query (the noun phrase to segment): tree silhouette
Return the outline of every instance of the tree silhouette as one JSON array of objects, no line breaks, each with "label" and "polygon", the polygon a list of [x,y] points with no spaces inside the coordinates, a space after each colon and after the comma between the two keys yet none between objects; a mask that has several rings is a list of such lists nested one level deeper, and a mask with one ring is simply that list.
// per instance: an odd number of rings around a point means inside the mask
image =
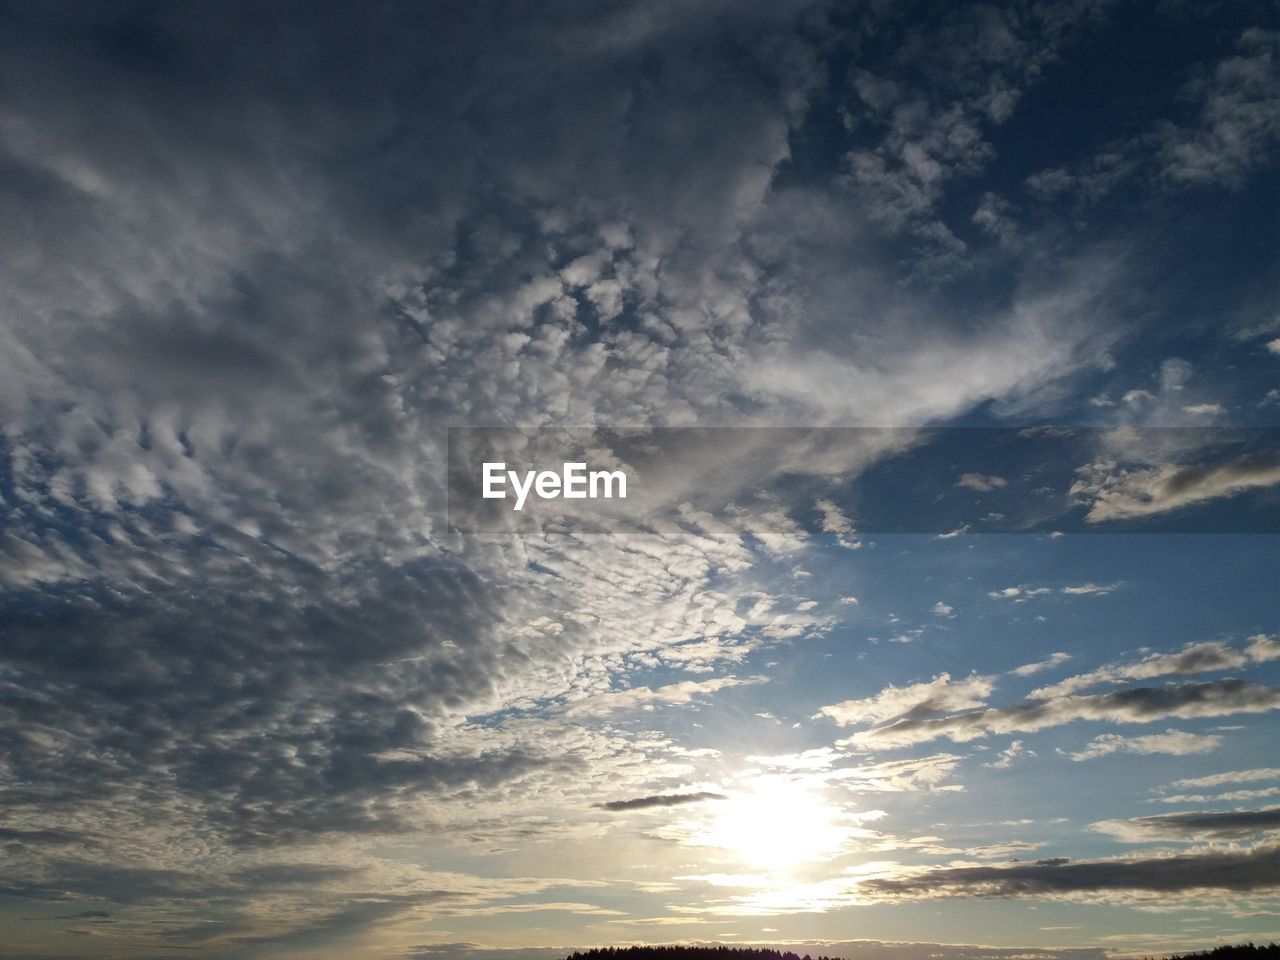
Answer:
[{"label": "tree silhouette", "polygon": [[[812,957],[807,953],[802,957],[791,951],[784,952],[775,949],[719,946],[707,947],[672,945],[668,946],[651,946],[609,947],[574,952],[565,960],[834,960],[826,956]],[[1249,944],[1220,946],[1208,951],[1170,956],[1166,960],[1280,960],[1280,944],[1257,945]]]}]

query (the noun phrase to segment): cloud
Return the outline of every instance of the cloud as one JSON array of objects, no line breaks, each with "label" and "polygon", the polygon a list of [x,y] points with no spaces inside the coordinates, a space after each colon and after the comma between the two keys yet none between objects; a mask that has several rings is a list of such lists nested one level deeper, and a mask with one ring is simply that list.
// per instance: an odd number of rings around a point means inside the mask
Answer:
[{"label": "cloud", "polygon": [[1060,592],[1065,595],[1105,595],[1113,592],[1116,588],[1117,584],[1103,585],[1091,582],[1078,585],[1065,586],[1060,589]]},{"label": "cloud", "polygon": [[862,764],[837,770],[832,777],[854,792],[905,792],[939,790],[950,792],[959,789],[959,785],[944,785],[964,756],[948,753],[939,753],[916,758]]},{"label": "cloud", "polygon": [[1280,141],[1280,124],[1272,107],[1280,95],[1280,72],[1276,64],[1280,34],[1252,27],[1240,35],[1237,54],[1217,62],[1210,73],[1192,79],[1185,93],[1199,101],[1200,109],[1197,126],[1187,129],[1159,127],[1161,176],[1178,184],[1211,184],[1236,186],[1266,158]]},{"label": "cloud", "polygon": [[[861,731],[842,741],[842,745],[865,749],[887,749],[931,741],[944,736],[956,742],[966,742],[992,735],[1035,732],[1078,720],[1105,721],[1119,723],[1146,723],[1164,719],[1224,716],[1240,713],[1260,713],[1280,709],[1280,690],[1235,679],[1198,683],[1191,682],[1157,688],[1139,687],[1090,696],[1068,696],[1028,702],[1010,707],[977,709],[941,717],[916,715],[882,720],[877,726]],[[853,713],[859,723],[870,717]]]},{"label": "cloud", "polygon": [[712,792],[695,792],[692,793],[656,795],[606,802],[596,805],[603,809],[611,811],[626,811],[640,809],[663,808],[715,800],[726,799],[725,795]]},{"label": "cloud", "polygon": [[1265,662],[1280,659],[1280,638],[1263,634],[1257,634],[1248,638],[1247,644],[1244,651],[1246,656],[1254,662]]},{"label": "cloud", "polygon": [[978,473],[964,473],[957,482],[957,486],[961,486],[979,492],[988,492],[1006,486],[1007,482],[1003,477]]},{"label": "cloud", "polygon": [[798,753],[770,755],[750,755],[746,759],[750,762],[773,768],[777,768],[795,772],[801,772],[828,769],[840,758],[840,754],[828,747],[818,747]]},{"label": "cloud", "polygon": [[[1256,811],[1200,812],[1169,814],[1123,820],[1101,821],[1092,825],[1091,829],[1131,842],[1162,840],[1188,841],[1199,840],[1241,840],[1263,833],[1280,830],[1280,806]],[[1272,881],[1280,886],[1280,879]],[[1273,860],[1276,854],[1271,850]]]},{"label": "cloud", "polygon": [[938,601],[931,609],[931,612],[938,616],[949,617],[953,615],[954,611],[954,607],[942,601]]},{"label": "cloud", "polygon": [[[24,73],[40,62],[39,83],[7,90],[3,107],[5,241],[19,220],[39,227],[28,261],[6,261],[0,343],[5,527],[0,578],[22,595],[6,608],[4,730],[14,735],[5,797],[27,849],[54,844],[53,824],[92,823],[101,862],[165,861],[191,841],[241,869],[255,850],[318,842],[343,852],[368,837],[468,835],[459,823],[480,821],[493,844],[526,827],[509,816],[531,794],[553,804],[595,776],[615,791],[652,791],[675,766],[662,739],[608,737],[555,716],[565,702],[585,711],[685,702],[717,686],[648,687],[631,675],[638,657],[696,672],[721,671],[764,642],[754,630],[802,629],[810,617],[757,623],[739,613],[754,552],[741,543],[684,533],[619,542],[452,540],[442,533],[444,430],[451,422],[686,421],[721,405],[724,385],[744,386],[718,349],[736,339],[744,356],[761,356],[732,250],[764,198],[815,61],[790,12],[761,4],[770,53],[739,76],[761,95],[737,98],[732,118],[720,102],[723,71],[679,51],[723,35],[714,19],[655,9],[643,17],[573,16],[551,6],[489,26],[388,8],[370,19],[321,4],[289,23],[290,50],[311,49],[317,58],[282,55],[278,28],[222,10],[194,22],[169,9],[73,18],[15,10],[8,68]],[[627,102],[655,53],[676,71],[650,110]],[[111,35],[125,20],[150,50],[76,38]],[[699,331],[712,314],[738,331],[716,346]],[[141,875],[122,875],[115,897],[159,890]],[[59,874],[30,851],[13,877]],[[210,85],[206,65],[233,50],[222,82]],[[341,83],[317,82],[317,62],[338,65]],[[636,162],[654,178],[644,187],[628,173]],[[279,876],[257,873],[232,882],[266,884]],[[492,54],[507,80],[479,68]],[[250,63],[277,64],[269,83]],[[141,65],[154,52],[166,78]],[[633,308],[638,322],[607,324]]]},{"label": "cloud", "polygon": [[1231,790],[1213,794],[1184,794],[1172,795],[1159,798],[1160,803],[1173,804],[1183,804],[1190,803],[1203,804],[1210,803],[1214,804],[1231,803],[1242,801],[1254,801],[1270,797],[1280,796],[1280,787],[1270,787],[1268,788]]},{"label": "cloud", "polygon": [[1188,894],[1207,891],[1229,891],[1237,893],[1270,890],[1280,885],[1280,848],[1262,847],[1252,850],[1214,850],[1177,856],[1069,862],[1059,858],[1014,865],[938,868],[903,877],[869,879],[860,888],[872,896],[888,899],[971,897],[1079,899],[1095,895],[1138,894],[1151,896]]},{"label": "cloud", "polygon": [[1014,246],[1018,240],[1018,226],[1012,214],[1013,210],[1009,202],[992,192],[986,192],[970,220],[1004,246]]},{"label": "cloud", "polygon": [[298,862],[269,864],[238,869],[231,873],[231,879],[252,885],[279,887],[298,885],[314,885],[351,878],[363,872],[360,868],[346,865]]},{"label": "cloud", "polygon": [[[1055,223],[1036,228],[1033,207],[984,196],[980,208],[948,192],[991,162],[993,127],[1012,121],[1021,95],[1098,19],[1099,4],[1033,5],[1016,17],[985,7],[942,9],[923,19],[859,7],[845,20],[810,2],[668,3],[590,9],[553,0],[517,11],[482,2],[458,16],[392,4],[368,13],[322,3],[276,11],[148,5],[86,10],[20,3],[9,13],[0,122],[0,242],[30,254],[5,258],[0,286],[0,579],[6,588],[2,705],[8,891],[148,905],[172,924],[146,937],[234,958],[351,937],[350,952],[377,955],[376,930],[445,913],[537,909],[500,903],[569,883],[503,864],[482,878],[367,855],[416,843],[444,861],[587,836],[620,821],[586,812],[597,797],[666,798],[714,761],[681,744],[690,730],[656,707],[698,705],[763,677],[745,676],[752,656],[822,630],[824,620],[770,578],[772,561],[801,538],[751,541],[687,521],[643,537],[463,537],[448,533],[444,476],[450,425],[929,424],[982,407],[998,417],[1035,408],[1133,337],[1131,244],[1066,248]],[[986,706],[992,680],[941,677],[824,709],[840,722],[907,723]],[[940,789],[959,760],[943,754],[903,767],[869,764],[847,778],[851,791]],[[1262,45],[1242,45],[1237,64],[1210,78],[1224,105],[1204,131],[1241,124]],[[816,173],[801,154],[819,112],[849,123]],[[845,71],[844,52],[876,33],[886,52]],[[815,471],[849,477],[888,450]],[[826,528],[851,538],[849,517],[819,505]],[[748,492],[775,477],[773,464],[736,480]],[[559,893],[545,908],[600,911]]]},{"label": "cloud", "polygon": [[[1080,4],[1052,12],[1035,5],[1017,18],[994,8],[949,10],[940,24],[905,21],[900,25],[882,23],[880,28],[894,32],[893,48],[912,52],[886,62],[861,64],[850,75],[849,123],[886,131],[876,142],[860,144],[845,157],[847,187],[866,205],[874,222],[895,235],[905,235],[920,245],[929,280],[958,268],[969,248],[947,225],[936,209],[950,181],[977,173],[996,155],[985,130],[1008,121],[1025,90],[1037,81],[1063,44],[1092,26],[1092,11]],[[1007,206],[989,193],[972,219],[1008,245],[1011,235]]]},{"label": "cloud", "polygon": [[[1246,784],[1270,780],[1280,780],[1280,768],[1254,768],[1245,770],[1227,771],[1206,776],[1177,780],[1167,786],[1163,790],[1184,789],[1211,789],[1228,785]],[[1170,804],[1195,803],[1232,803],[1242,801],[1251,801],[1280,795],[1280,786],[1273,787],[1234,789],[1211,794],[1200,793],[1190,794],[1172,794],[1158,798],[1160,802]]]},{"label": "cloud", "polygon": [[691,703],[698,697],[715,693],[721,690],[738,686],[766,683],[768,678],[756,676],[744,678],[728,677],[700,681],[686,680],[656,688],[640,687],[597,694],[570,703],[564,712],[569,716],[602,715],[616,711],[649,707],[654,704],[679,705]]},{"label": "cloud", "polygon": [[1182,89],[1182,98],[1195,106],[1195,115],[1183,124],[1163,119],[1128,138],[1110,142],[1080,164],[1042,171],[1028,179],[1030,189],[1044,198],[1070,192],[1083,202],[1095,202],[1128,182],[1163,190],[1213,186],[1232,189],[1240,188],[1251,174],[1265,166],[1280,140],[1280,122],[1275,119],[1274,102],[1280,94],[1280,74],[1277,70],[1275,52],[1280,34],[1253,27],[1239,33],[1235,53],[1194,71]]},{"label": "cloud", "polygon": [[1032,597],[1041,596],[1052,592],[1051,588],[1021,585],[1008,587],[989,592],[988,596],[993,599],[1009,599],[1019,601]]},{"label": "cloud", "polygon": [[815,505],[823,515],[820,528],[825,533],[848,534],[855,532],[852,521],[842,512],[838,506],[828,499],[819,499]]},{"label": "cloud", "polygon": [[1070,754],[1071,760],[1082,761],[1116,753],[1159,754],[1175,756],[1184,756],[1211,752],[1221,745],[1223,738],[1218,735],[1200,735],[1169,729],[1165,733],[1126,738],[1116,734],[1104,734],[1094,738],[1083,749]]},{"label": "cloud", "polygon": [[818,715],[829,717],[842,726],[865,723],[880,724],[983,706],[994,689],[993,677],[974,674],[954,682],[948,673],[942,673],[930,681],[898,687],[891,684],[874,697],[840,702],[822,707]]},{"label": "cloud", "polygon": [[1128,664],[1110,664],[1089,672],[1065,678],[1057,683],[1034,690],[1028,696],[1032,699],[1048,699],[1102,684],[1113,684],[1131,680],[1149,679],[1166,676],[1194,674],[1236,669],[1247,665],[1253,658],[1246,652],[1240,652],[1219,641],[1212,641],[1192,644],[1173,654],[1151,654],[1142,660]]},{"label": "cloud", "polygon": [[1247,770],[1230,771],[1199,777],[1182,779],[1173,782],[1170,786],[1181,788],[1196,788],[1220,786],[1225,784],[1251,782],[1261,780],[1280,779],[1280,768],[1255,768]]},{"label": "cloud", "polygon": [[1010,671],[1011,676],[1029,676],[1044,670],[1053,668],[1072,659],[1071,655],[1061,652],[1056,652],[1043,660],[1022,665]]},{"label": "cloud", "polygon": [[[1270,711],[1280,708],[1280,693],[1271,688],[1234,679],[1151,688],[1133,687],[1103,694],[1079,696],[1077,692],[1096,685],[1237,668],[1250,662],[1250,656],[1216,641],[1188,646],[1176,654],[1154,654],[1133,664],[1108,665],[1032,691],[1024,703],[999,709],[986,704],[995,687],[994,677],[974,674],[956,683],[945,673],[928,682],[899,688],[890,684],[874,697],[828,705],[818,712],[842,725],[871,725],[840,742],[847,747],[878,749],[922,743],[945,735],[958,743],[997,734],[1031,732],[1083,719],[1139,724],[1172,717],[1184,718]],[[1202,752],[1220,743],[1221,737],[1170,732],[1128,739],[1109,734],[1100,736],[1073,758],[1081,760],[1119,751],[1142,753]],[[1015,669],[1012,675],[1025,676],[1068,659],[1055,655],[1047,660]],[[1260,646],[1266,656],[1271,648]]]},{"label": "cloud", "polygon": [[1024,754],[1031,756],[1036,756],[1035,751],[1024,750],[1023,741],[1014,739],[1006,749],[1002,751],[996,760],[983,765],[995,769],[1006,769],[1012,766],[1017,759]]},{"label": "cloud", "polygon": [[[1023,603],[1026,599],[1053,594],[1055,589],[1047,586],[1034,586],[1024,584],[987,592],[991,599],[1005,599]],[[1090,595],[1105,596],[1117,589],[1118,584],[1102,585],[1090,582],[1082,584],[1064,586],[1057,589],[1060,594],[1068,596],[1085,596]]]},{"label": "cloud", "polygon": [[827,499],[818,499],[815,504],[822,515],[820,530],[825,533],[836,534],[836,542],[845,549],[856,550],[861,549],[863,545],[861,541],[853,536],[855,528],[851,520],[840,509],[835,503]]},{"label": "cloud", "polygon": [[1077,470],[1079,478],[1072,483],[1068,494],[1090,507],[1085,521],[1095,523],[1159,515],[1202,503],[1280,484],[1280,455],[1271,455],[1243,458],[1227,463],[1207,466],[1168,464],[1142,469],[1118,468],[1114,461],[1096,461]]}]

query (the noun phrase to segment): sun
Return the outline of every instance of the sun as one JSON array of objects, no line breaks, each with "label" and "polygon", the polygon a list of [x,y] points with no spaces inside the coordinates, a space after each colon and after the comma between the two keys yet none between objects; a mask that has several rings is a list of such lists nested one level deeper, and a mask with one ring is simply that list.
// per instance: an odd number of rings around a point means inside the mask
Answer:
[{"label": "sun", "polygon": [[840,809],[826,800],[811,786],[801,781],[779,776],[757,777],[743,790],[716,804],[704,829],[694,842],[726,850],[745,865],[785,872],[806,863],[831,859],[840,852],[853,830]]}]

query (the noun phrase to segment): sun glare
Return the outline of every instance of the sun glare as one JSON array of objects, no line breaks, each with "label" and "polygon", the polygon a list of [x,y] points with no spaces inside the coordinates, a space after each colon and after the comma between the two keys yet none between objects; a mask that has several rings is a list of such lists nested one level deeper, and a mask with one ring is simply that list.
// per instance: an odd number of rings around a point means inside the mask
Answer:
[{"label": "sun glare", "polygon": [[805,863],[829,859],[839,852],[852,831],[839,809],[825,800],[811,787],[801,782],[778,777],[757,779],[744,791],[717,805],[705,830],[694,842],[726,850],[746,865],[784,871]]}]

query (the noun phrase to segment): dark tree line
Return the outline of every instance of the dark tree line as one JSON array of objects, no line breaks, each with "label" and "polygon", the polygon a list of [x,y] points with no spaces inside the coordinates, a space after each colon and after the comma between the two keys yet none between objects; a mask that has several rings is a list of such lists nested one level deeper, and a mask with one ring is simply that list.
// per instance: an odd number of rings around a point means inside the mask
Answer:
[{"label": "dark tree line", "polygon": [[1208,951],[1171,957],[1169,960],[1280,960],[1280,944],[1272,943],[1265,945],[1256,945],[1252,943],[1220,946]]},{"label": "dark tree line", "polygon": [[815,958],[807,954],[802,957],[793,952],[783,952],[773,949],[744,948],[720,946],[715,947],[665,946],[633,946],[624,948],[603,948],[573,953],[567,960],[833,960],[824,956]]},{"label": "dark tree line", "polygon": [[[622,948],[612,947],[573,952],[566,960],[832,960],[824,956],[814,958],[807,954],[802,957],[793,952],[784,952],[774,949],[727,947],[676,946],[634,946]],[[1208,951],[1172,956],[1167,960],[1280,960],[1280,944],[1257,945],[1250,943],[1238,945],[1221,946]]]}]

